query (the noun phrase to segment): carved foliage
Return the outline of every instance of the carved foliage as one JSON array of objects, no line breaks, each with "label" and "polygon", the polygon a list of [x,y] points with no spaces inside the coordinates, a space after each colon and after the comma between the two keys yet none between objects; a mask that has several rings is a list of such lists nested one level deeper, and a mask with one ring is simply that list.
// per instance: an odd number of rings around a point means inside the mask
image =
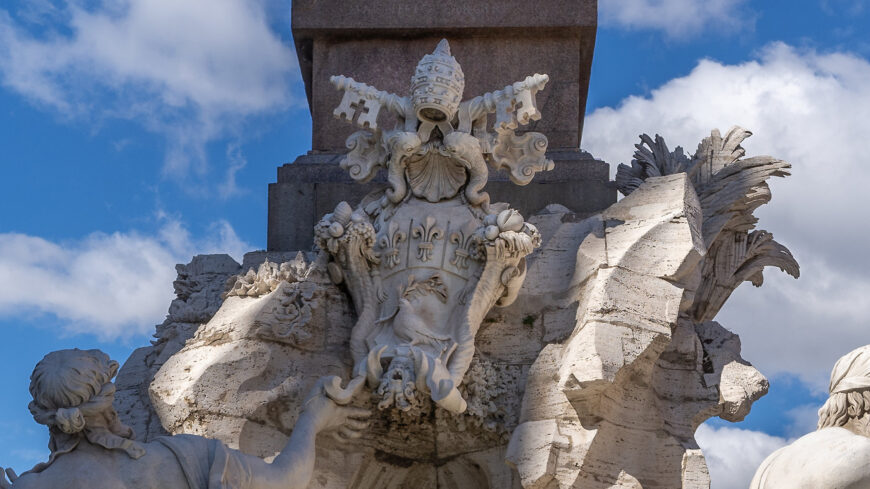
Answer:
[{"label": "carved foliage", "polygon": [[446,304],[448,299],[449,292],[440,275],[436,274],[424,280],[416,280],[414,276],[410,275],[408,280],[408,284],[402,288],[401,297],[405,299],[412,299],[419,296],[430,295],[437,297],[440,302]]},{"label": "carved foliage", "polygon": [[744,231],[729,231],[721,233],[709,250],[702,269],[702,281],[696,294],[692,309],[690,314],[696,322],[711,321],[716,315],[735,289],[744,281],[749,281],[756,286],[761,286],[763,282],[763,269],[768,266],[774,266],[798,279],[800,273],[798,264],[788,249],[774,240],[772,234],[761,230],[748,233]]},{"label": "carved foliage", "polygon": [[313,312],[319,305],[318,299],[319,289],[317,284],[307,281],[302,281],[297,284],[285,286],[272,309],[269,320],[261,320],[256,331],[257,336],[263,339],[282,343],[306,350],[313,350],[318,347],[316,333],[317,324],[312,322]]},{"label": "carved foliage", "polygon": [[691,161],[686,157],[679,146],[673,153],[669,151],[663,139],[657,135],[654,142],[648,135],[642,135],[631,166],[619,165],[616,179],[619,190],[627,196],[649,177],[687,172],[699,197],[703,219],[702,232],[708,252],[702,271],[702,281],[693,309],[693,316],[699,321],[712,319],[733,290],[746,279],[760,286],[763,267],[771,264],[796,277],[800,274],[798,265],[787,249],[772,239],[772,235],[764,231],[750,232],[758,221],[752,214],[756,208],[770,200],[770,192],[766,180],[772,176],[788,176],[790,164],[766,155],[744,159],[745,151],[740,144],[751,135],[750,131],[734,126],[723,137],[717,129],[701,142]]},{"label": "carved foliage", "polygon": [[723,138],[717,129],[701,142],[693,159],[690,174],[700,200],[704,217],[704,237],[709,247],[720,231],[727,230],[750,231],[758,220],[752,215],[755,209],[770,201],[771,195],[766,180],[773,176],[784,177],[789,175],[790,163],[767,156],[760,156],[743,159],[745,151],[739,144],[752,134],[748,131],[736,126],[729,130]]},{"label": "carved foliage", "polygon": [[615,180],[619,191],[625,195],[629,195],[633,191],[649,177],[663,176],[686,172],[690,166],[690,162],[683,152],[682,147],[677,147],[674,151],[670,152],[663,138],[659,135],[655,135],[655,141],[647,134],[640,135],[641,143],[635,145],[636,151],[630,166],[619,164]]}]

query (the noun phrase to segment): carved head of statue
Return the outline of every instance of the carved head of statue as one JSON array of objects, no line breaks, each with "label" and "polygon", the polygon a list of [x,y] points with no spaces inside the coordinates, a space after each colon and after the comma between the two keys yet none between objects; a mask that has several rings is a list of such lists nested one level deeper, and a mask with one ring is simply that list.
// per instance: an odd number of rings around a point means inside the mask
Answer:
[{"label": "carved head of statue", "polygon": [[50,448],[52,452],[49,461],[36,467],[34,471],[41,471],[50,465],[58,455],[72,451],[83,439],[108,449],[116,449],[124,451],[133,458],[140,458],[144,453],[144,448],[132,441],[134,435],[131,429],[121,423],[113,406],[115,387],[112,381],[120,366],[99,350],[68,349],[53,352],[45,356],[36,366],[31,376],[30,392],[33,398],[29,408],[36,422],[48,426],[51,434]]},{"label": "carved head of statue", "polygon": [[415,113],[420,120],[438,125],[445,122],[450,122],[456,113],[460,104],[464,88],[464,75],[459,64],[451,54],[448,42],[445,38],[438,45],[433,53],[424,56],[417,66],[411,81],[412,102]]},{"label": "carved head of statue", "polygon": [[[870,345],[866,345],[850,352],[838,360],[832,371],[829,388],[829,398],[819,412],[819,428],[848,426],[854,420],[864,418],[870,411]],[[864,436],[870,436],[865,427]]]}]

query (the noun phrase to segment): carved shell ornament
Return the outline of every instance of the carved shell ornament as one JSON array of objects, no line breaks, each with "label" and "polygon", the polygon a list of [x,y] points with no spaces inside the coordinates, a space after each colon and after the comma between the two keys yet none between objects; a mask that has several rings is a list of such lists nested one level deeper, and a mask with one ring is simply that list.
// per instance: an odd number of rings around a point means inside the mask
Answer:
[{"label": "carved shell ornament", "polygon": [[[491,170],[506,170],[515,184],[527,185],[537,172],[552,169],[553,163],[545,157],[547,138],[533,131],[517,136],[514,130],[541,117],[534,98],[548,81],[548,76],[537,74],[492,92],[462,102],[466,78],[444,39],[431,54],[425,55],[415,69],[408,96],[394,95],[340,75],[330,79],[344,95],[333,115],[362,128],[347,139],[348,152],[341,165],[355,181],[366,182],[381,169],[386,170],[388,189],[370,194],[356,210],[343,202],[314,228],[318,246],[329,255],[327,266],[332,281],[346,285],[358,317],[349,339],[355,375],[364,375],[381,409],[422,410],[430,402],[452,413],[462,413],[467,403],[458,389],[474,358],[476,332],[491,307],[511,304],[525,278],[525,258],[540,245],[540,235],[533,225],[504,203],[491,206],[485,188]],[[398,122],[392,129],[382,129],[377,120],[384,111],[392,113]],[[495,113],[495,123],[488,128],[488,115]]]}]

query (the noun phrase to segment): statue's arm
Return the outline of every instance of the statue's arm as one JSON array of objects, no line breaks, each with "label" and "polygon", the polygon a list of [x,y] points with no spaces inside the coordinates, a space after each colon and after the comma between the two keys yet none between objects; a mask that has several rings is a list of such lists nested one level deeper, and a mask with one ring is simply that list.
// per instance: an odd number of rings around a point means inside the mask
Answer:
[{"label": "statue's arm", "polygon": [[346,389],[341,389],[338,377],[321,378],[305,403],[288,441],[281,453],[269,464],[256,457],[246,456],[245,462],[251,474],[254,489],[281,489],[296,488],[303,489],[308,486],[313,473],[315,458],[315,440],[318,433],[325,431],[337,430],[335,436],[345,440],[359,437],[368,424],[367,419],[370,414],[368,410],[347,405],[355,395],[362,390],[365,378],[359,377],[351,381]]},{"label": "statue's arm", "polygon": [[263,464],[267,466],[263,471],[253,471],[256,480],[259,473],[264,480],[254,482],[256,488],[306,488],[313,473],[315,461],[315,441],[317,433],[316,426],[310,416],[303,413],[298,420],[294,428],[291,436],[283,450],[274,460],[271,464]]}]

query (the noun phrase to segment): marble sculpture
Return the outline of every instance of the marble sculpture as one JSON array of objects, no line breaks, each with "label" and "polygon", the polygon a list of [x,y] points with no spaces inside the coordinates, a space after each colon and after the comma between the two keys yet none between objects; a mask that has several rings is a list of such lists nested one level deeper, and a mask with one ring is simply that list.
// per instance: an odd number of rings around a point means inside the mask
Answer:
[{"label": "marble sculpture", "polygon": [[[129,467],[151,463],[141,450],[192,463],[210,475],[200,449],[254,481],[287,469],[289,486],[323,489],[426,488],[707,488],[711,484],[705,460],[693,437],[696,427],[712,416],[739,422],[768,387],[767,379],[740,355],[740,339],[713,320],[734,289],[746,280],[760,287],[764,268],[774,266],[797,278],[800,268],[787,249],[755,226],[754,210],[771,199],[767,179],[787,176],[790,164],[767,156],[745,158],[742,142],[752,134],[741,128],[712,132],[691,156],[668,148],[663,138],[643,135],[632,163],[619,166],[615,184],[626,197],[598,215],[583,217],[555,204],[526,219],[505,203],[492,203],[484,189],[491,171],[503,170],[520,186],[552,167],[544,134],[520,130],[541,117],[534,100],[549,78],[538,73],[495,91],[463,101],[464,75],[446,40],[419,62],[407,96],[392,94],[339,75],[330,80],[344,95],[334,115],[361,128],[347,139],[348,152],[340,166],[362,183],[384,169],[389,186],[353,203],[341,203],[315,226],[316,252],[251,252],[240,265],[225,255],[199,256],[179,267],[175,298],[151,345],[135,351],[117,376],[114,407],[143,444],[116,435],[111,446],[83,442],[70,452],[70,440],[89,440],[87,409],[74,413],[78,403],[44,405],[33,413],[57,437],[49,467],[34,469],[44,474],[92,446],[81,466],[97,465],[99,457],[116,457]],[[225,485],[184,471],[190,487],[268,487],[264,485]],[[13,482],[13,487],[47,487],[30,473]],[[344,436],[320,438],[314,448],[314,432],[336,426]],[[101,370],[100,385],[110,386],[113,368]],[[289,460],[304,460],[305,469],[291,469]],[[355,379],[341,391],[338,378]],[[108,397],[100,402],[112,419]],[[361,416],[373,412],[367,427]]]},{"label": "marble sculpture", "polygon": [[819,412],[818,430],[802,437],[791,444],[776,451],[763,462],[754,476],[750,489],[788,488],[793,489],[848,488],[870,487],[870,467],[867,463],[870,458],[870,344],[846,354],[836,362],[832,372],[829,387],[830,396]]}]

